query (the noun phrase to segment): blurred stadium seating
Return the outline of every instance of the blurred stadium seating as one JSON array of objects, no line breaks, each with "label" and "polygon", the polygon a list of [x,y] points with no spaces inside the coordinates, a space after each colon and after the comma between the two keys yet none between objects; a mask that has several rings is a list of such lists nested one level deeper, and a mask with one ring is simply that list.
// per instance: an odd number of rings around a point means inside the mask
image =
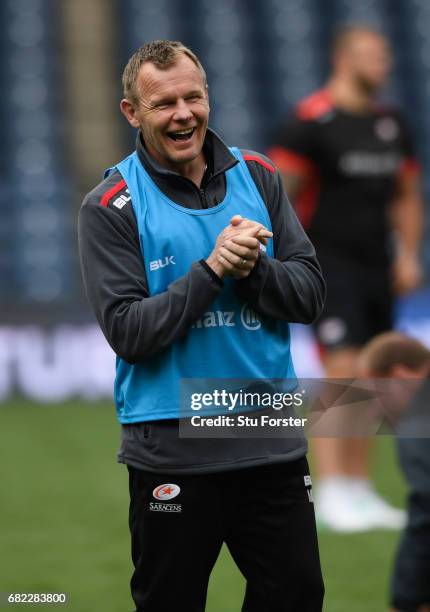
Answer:
[{"label": "blurred stadium seating", "polygon": [[3,161],[1,243],[0,261],[1,301],[4,307],[13,308],[17,305],[25,305],[30,311],[33,304],[59,303],[72,299],[76,288],[71,284],[74,243],[72,217],[72,202],[71,177],[66,173],[62,140],[63,111],[61,85],[61,60],[58,50],[56,3],[38,0],[0,3],[0,18],[4,28],[4,34],[1,39],[1,134],[1,157]]},{"label": "blurred stadium seating", "polygon": [[1,142],[0,305],[2,325],[0,354],[10,361],[12,339],[21,333],[20,325],[56,326],[90,324],[93,320],[82,294],[77,258],[76,217],[83,194],[99,181],[104,168],[120,159],[133,145],[134,136],[118,110],[121,68],[134,49],[149,39],[170,38],[182,40],[198,54],[207,70],[211,97],[211,124],[231,144],[265,150],[278,121],[297,100],[323,83],[328,69],[328,47],[331,34],[338,24],[359,23],[380,25],[392,42],[396,64],[387,97],[401,104],[409,119],[424,168],[427,208],[424,258],[428,282],[430,274],[430,67],[430,3],[426,0],[297,0],[142,0],[73,0],[4,0],[0,5],[2,27],[0,77],[3,92],[0,101]]}]

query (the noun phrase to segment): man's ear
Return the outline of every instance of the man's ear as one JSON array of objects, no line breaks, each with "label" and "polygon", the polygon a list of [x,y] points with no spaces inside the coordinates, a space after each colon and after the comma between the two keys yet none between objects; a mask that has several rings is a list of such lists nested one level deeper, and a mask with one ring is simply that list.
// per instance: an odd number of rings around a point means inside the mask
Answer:
[{"label": "man's ear", "polygon": [[125,98],[120,101],[120,107],[121,111],[128,121],[132,127],[136,128],[140,128],[140,123],[136,116],[136,111],[134,105],[127,99]]}]

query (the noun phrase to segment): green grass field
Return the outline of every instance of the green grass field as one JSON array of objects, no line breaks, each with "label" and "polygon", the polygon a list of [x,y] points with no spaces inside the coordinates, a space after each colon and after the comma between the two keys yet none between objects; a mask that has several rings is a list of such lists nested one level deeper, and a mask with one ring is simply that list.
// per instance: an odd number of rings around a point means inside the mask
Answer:
[{"label": "green grass field", "polygon": [[[71,600],[66,609],[75,612],[130,612],[133,608],[128,586],[131,569],[127,520],[128,498],[126,469],[115,462],[120,430],[115,420],[113,406],[105,404],[70,403],[46,407],[16,401],[0,406],[1,445],[0,564],[0,592],[66,592]],[[326,587],[325,612],[380,612],[386,609],[387,582],[398,534],[380,531],[361,535],[342,536],[323,532],[320,536],[320,547]],[[207,612],[239,612],[245,583],[224,549],[211,578]],[[405,487],[397,469],[392,439],[379,438],[375,450],[375,476],[379,490],[395,504],[402,505]],[[64,606],[38,606],[42,609],[60,609]],[[15,605],[13,609],[26,609],[30,606]]]}]

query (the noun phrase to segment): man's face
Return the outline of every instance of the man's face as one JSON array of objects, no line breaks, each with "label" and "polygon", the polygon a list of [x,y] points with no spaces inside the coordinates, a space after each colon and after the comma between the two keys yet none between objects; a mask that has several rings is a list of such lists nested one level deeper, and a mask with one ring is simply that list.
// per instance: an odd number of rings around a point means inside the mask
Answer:
[{"label": "man's face", "polygon": [[383,37],[373,33],[362,32],[355,35],[344,52],[347,69],[355,80],[361,85],[361,87],[370,93],[376,93],[386,82],[391,69],[392,62],[390,50],[387,42]]},{"label": "man's face", "polygon": [[195,159],[201,153],[208,123],[209,105],[207,92],[202,73],[192,60],[185,55],[180,55],[176,63],[166,69],[160,70],[150,62],[146,62],[141,66],[136,83],[136,88],[139,104],[134,106],[132,111],[134,123],[127,117],[134,127],[140,127],[147,150],[160,164],[168,168],[174,169]]}]

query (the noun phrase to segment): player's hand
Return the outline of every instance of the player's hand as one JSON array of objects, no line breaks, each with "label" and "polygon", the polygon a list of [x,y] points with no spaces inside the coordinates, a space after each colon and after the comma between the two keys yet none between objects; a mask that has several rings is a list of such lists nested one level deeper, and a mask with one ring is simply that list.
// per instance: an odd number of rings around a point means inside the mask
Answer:
[{"label": "player's hand", "polygon": [[268,230],[263,225],[256,222],[248,219],[239,215],[235,215],[230,221],[231,227],[238,229],[247,229],[251,227],[255,227],[259,226],[260,228],[256,235],[261,244],[267,245],[269,238],[273,237],[273,233]]},{"label": "player's hand", "polygon": [[[235,279],[242,279],[247,277],[253,269],[258,258],[260,247],[260,242],[255,236],[255,229],[253,235],[245,230],[241,233],[232,237],[225,241],[218,254],[218,259],[226,269],[228,273],[232,275]],[[247,228],[247,229],[252,231],[254,228]]]},{"label": "player's hand", "polygon": [[239,280],[247,277],[253,269],[258,258],[260,248],[260,244],[266,244],[273,234],[260,223],[250,220],[239,215],[235,215],[230,222],[230,227],[235,230],[240,230],[239,234],[235,233],[230,239],[225,242],[219,254],[218,259],[226,269],[228,274]]},{"label": "player's hand", "polygon": [[397,295],[402,295],[412,291],[418,287],[422,280],[422,271],[420,263],[416,256],[404,253],[399,254],[394,263],[393,270],[393,276],[394,290]]},{"label": "player's hand", "polygon": [[[268,240],[273,234],[261,224],[238,216],[236,218],[239,222],[235,225],[230,224],[218,236],[213,250],[206,262],[217,275],[221,278],[227,275],[232,275],[236,278],[245,278],[250,272],[254,266],[258,255],[259,244],[264,240]],[[233,256],[223,257],[220,249],[225,249],[229,251],[228,246],[233,248],[234,262],[230,261]],[[244,244],[240,240],[238,244],[232,241],[239,236],[246,238],[256,239],[257,243],[253,240],[245,240]],[[249,256],[249,261],[242,261],[248,258],[240,256],[237,251],[244,252],[238,247],[243,247],[246,249],[245,254]],[[239,267],[233,263],[239,263]],[[254,254],[255,249],[258,252]]]}]

